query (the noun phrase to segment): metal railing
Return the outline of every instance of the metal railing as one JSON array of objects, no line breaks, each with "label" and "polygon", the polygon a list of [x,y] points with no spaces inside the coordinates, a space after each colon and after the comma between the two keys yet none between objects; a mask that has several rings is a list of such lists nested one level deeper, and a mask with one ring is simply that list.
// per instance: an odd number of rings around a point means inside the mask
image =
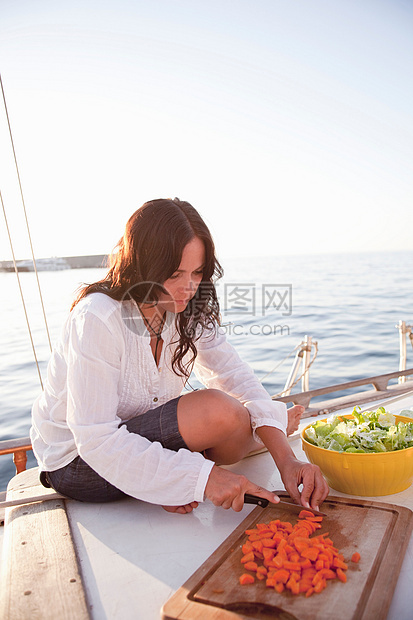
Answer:
[{"label": "metal railing", "polygon": [[[406,368],[407,358],[407,345],[406,347],[407,338],[408,336],[413,348],[413,335],[412,330],[413,326],[407,325],[405,321],[400,320],[396,327],[399,331],[399,345],[400,349],[399,370],[403,372]],[[399,383],[403,383],[406,381],[406,377],[402,374],[399,378]]]},{"label": "metal railing", "polygon": [[[309,369],[316,359],[318,351],[318,343],[312,340],[312,337],[306,335],[304,340],[301,344],[298,349],[289,374],[283,390],[279,395],[282,396],[286,396],[290,394],[293,387],[301,380],[301,385],[302,391],[309,391]],[[302,374],[296,379],[300,364],[302,365]],[[315,350],[312,361],[311,358],[311,353],[313,345]]]},{"label": "metal railing", "polygon": [[6,440],[0,441],[0,455],[13,454],[13,461],[15,465],[17,475],[26,469],[27,457],[27,451],[32,449],[30,437],[25,437],[23,438]]},{"label": "metal railing", "polygon": [[[273,399],[279,401],[296,405],[302,405],[306,408],[302,417],[308,417],[317,415],[321,413],[328,413],[335,410],[381,399],[385,399],[395,395],[403,394],[405,392],[413,391],[413,381],[405,382],[388,386],[390,380],[413,375],[413,367],[406,370],[360,379],[304,392],[300,392],[290,395],[273,397]],[[374,389],[334,398],[327,401],[319,402],[310,407],[310,403],[313,398],[364,386],[372,385]]]}]

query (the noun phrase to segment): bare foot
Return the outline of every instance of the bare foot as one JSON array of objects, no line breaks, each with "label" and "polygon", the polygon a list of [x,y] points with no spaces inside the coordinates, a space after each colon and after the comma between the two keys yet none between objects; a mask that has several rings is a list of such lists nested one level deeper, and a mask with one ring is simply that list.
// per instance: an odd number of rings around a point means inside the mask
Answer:
[{"label": "bare foot", "polygon": [[300,405],[296,405],[287,410],[288,417],[287,436],[288,436],[294,433],[299,427],[300,420],[303,412],[304,412],[305,407]]},{"label": "bare foot", "polygon": [[168,512],[175,513],[184,514],[192,512],[194,508],[198,507],[198,502],[195,502],[195,501],[188,504],[179,506],[162,506],[162,508]]}]

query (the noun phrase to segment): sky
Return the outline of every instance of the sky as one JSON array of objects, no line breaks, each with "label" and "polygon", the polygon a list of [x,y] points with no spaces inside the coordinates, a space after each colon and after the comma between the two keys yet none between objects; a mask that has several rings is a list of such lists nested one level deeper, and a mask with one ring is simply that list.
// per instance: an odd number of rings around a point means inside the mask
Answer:
[{"label": "sky", "polygon": [[[213,232],[219,257],[236,257],[412,249],[413,209],[413,2],[407,0],[81,0],[0,0],[0,67],[35,258],[107,253],[115,246],[130,215],[148,199],[177,196],[194,204]],[[16,258],[29,258],[30,250],[4,106],[0,101],[0,187]],[[12,258],[4,217],[0,211],[0,261]]]}]

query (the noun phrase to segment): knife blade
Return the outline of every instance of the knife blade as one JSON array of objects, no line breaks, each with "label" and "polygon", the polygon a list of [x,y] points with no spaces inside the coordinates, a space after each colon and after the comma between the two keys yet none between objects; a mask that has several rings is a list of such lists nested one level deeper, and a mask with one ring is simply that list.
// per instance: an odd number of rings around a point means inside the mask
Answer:
[{"label": "knife blade", "polygon": [[277,507],[281,508],[285,507],[295,512],[300,512],[303,510],[307,510],[311,512],[316,516],[328,516],[324,513],[311,508],[307,508],[300,505],[285,501],[281,500],[277,503],[273,503],[268,500],[255,495],[249,494],[244,494],[244,504],[255,504],[263,508],[267,507],[269,505],[272,507]]}]

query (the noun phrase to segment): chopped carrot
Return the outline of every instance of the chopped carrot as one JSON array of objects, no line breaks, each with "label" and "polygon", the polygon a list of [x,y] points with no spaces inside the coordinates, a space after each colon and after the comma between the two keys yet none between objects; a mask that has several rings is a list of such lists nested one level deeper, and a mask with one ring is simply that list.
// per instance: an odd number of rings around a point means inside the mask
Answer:
[{"label": "chopped carrot", "polygon": [[255,572],[257,571],[258,567],[257,563],[254,561],[249,561],[244,564],[244,568],[247,570]]},{"label": "chopped carrot", "polygon": [[283,569],[284,568],[291,571],[301,571],[301,566],[299,563],[299,562],[288,561],[284,561],[283,565]]},{"label": "chopped carrot", "polygon": [[306,517],[307,520],[314,522],[322,522],[323,518],[322,516],[313,515],[310,517]]},{"label": "chopped carrot", "polygon": [[311,581],[315,575],[317,571],[312,567],[313,568],[305,569],[302,572],[302,579],[306,580],[307,579]]},{"label": "chopped carrot", "polygon": [[272,577],[276,582],[281,581],[282,583],[286,583],[289,579],[290,575],[288,571],[284,569],[280,569],[274,573]]},{"label": "chopped carrot", "polygon": [[351,561],[355,563],[358,563],[360,559],[361,558],[360,553],[356,552],[352,555]]},{"label": "chopped carrot", "polygon": [[312,585],[315,586],[318,582],[323,580],[324,579],[322,571],[320,570],[321,571],[317,571],[312,581]]},{"label": "chopped carrot", "polygon": [[347,570],[348,567],[346,563],[344,563],[339,557],[335,557],[337,558],[334,558],[333,565],[335,568],[339,568],[345,570]]},{"label": "chopped carrot", "polygon": [[287,522],[280,522],[279,527],[280,527],[284,529],[289,532],[292,532],[293,528],[293,527],[291,523],[286,521]]},{"label": "chopped carrot", "polygon": [[294,594],[299,594],[300,585],[299,587],[299,585],[293,577],[290,577],[290,578],[286,584],[286,587]]},{"label": "chopped carrot", "polygon": [[275,549],[277,546],[277,542],[271,538],[265,538],[261,540],[262,546],[267,548],[271,548]]},{"label": "chopped carrot", "polygon": [[325,579],[333,579],[336,577],[336,573],[333,570],[329,569],[323,569],[323,574]]},{"label": "chopped carrot", "polygon": [[287,544],[287,542],[285,538],[284,538],[279,542],[278,547],[278,553],[281,553],[285,548]]},{"label": "chopped carrot", "polygon": [[315,530],[315,524],[309,521],[305,520],[300,522],[300,528],[302,529],[306,529],[311,535]]},{"label": "chopped carrot", "polygon": [[270,560],[274,558],[276,551],[275,553],[275,549],[272,549],[264,547],[262,551],[264,559],[270,559]]},{"label": "chopped carrot", "polygon": [[254,551],[262,552],[263,548],[263,544],[261,540],[251,543]]},{"label": "chopped carrot", "polygon": [[299,514],[299,519],[304,519],[308,517],[313,517],[314,515],[313,513],[307,510],[302,510]]},{"label": "chopped carrot", "polygon": [[242,547],[242,551],[244,555],[245,555],[250,552],[253,551],[253,547],[252,543],[248,541]]},{"label": "chopped carrot", "polygon": [[[307,597],[320,592],[327,587],[328,581],[337,579],[345,583],[347,579],[345,571],[348,567],[343,556],[334,545],[327,532],[315,535],[316,530],[321,528],[322,517],[317,517],[308,511],[302,510],[294,526],[288,521],[273,520],[268,524],[259,522],[254,529],[246,530],[248,540],[242,547],[243,556],[241,562],[246,570],[252,571],[260,582],[265,580],[265,585],[281,594],[287,588],[294,596],[303,593]],[[254,583],[254,575],[245,573],[240,577],[240,583]],[[358,562],[361,555],[357,552],[352,555],[352,562]]]},{"label": "chopped carrot", "polygon": [[314,547],[307,547],[309,548],[303,550],[301,554],[303,558],[306,558],[314,562],[318,559],[319,551]]},{"label": "chopped carrot", "polygon": [[308,539],[304,537],[298,537],[298,536],[294,538],[294,545],[298,552],[301,553],[304,549],[308,548],[309,544]]},{"label": "chopped carrot", "polygon": [[273,539],[276,543],[278,545],[283,539],[284,541],[284,536],[282,532],[281,531],[274,534]]},{"label": "chopped carrot", "polygon": [[255,581],[254,577],[250,574],[247,574],[245,573],[241,575],[239,579],[241,585],[245,585],[254,583]]},{"label": "chopped carrot", "polygon": [[336,573],[338,578],[344,583],[346,583],[347,579],[347,577],[346,575],[341,568],[337,568]]},{"label": "chopped carrot", "polygon": [[272,563],[273,565],[278,568],[282,568],[284,561],[284,559],[281,554],[278,554],[273,558]]},{"label": "chopped carrot", "polygon": [[326,586],[326,582],[324,579],[320,579],[314,587],[314,592],[318,593],[322,591]]}]

